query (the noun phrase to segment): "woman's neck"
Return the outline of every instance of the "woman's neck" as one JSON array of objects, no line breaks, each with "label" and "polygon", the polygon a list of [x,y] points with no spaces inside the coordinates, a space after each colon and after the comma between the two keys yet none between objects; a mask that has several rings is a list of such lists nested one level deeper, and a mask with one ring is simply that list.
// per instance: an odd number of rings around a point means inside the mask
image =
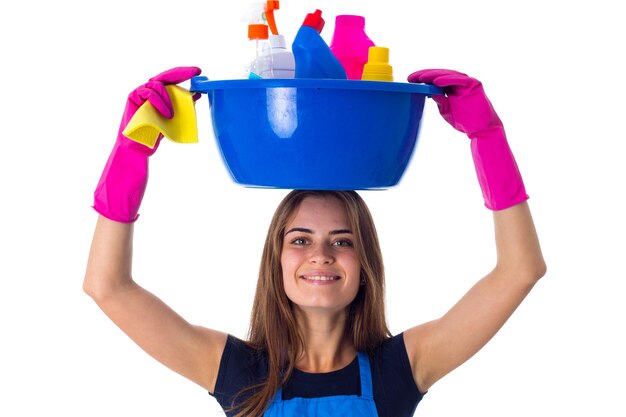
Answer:
[{"label": "woman's neck", "polygon": [[305,349],[296,360],[295,367],[302,371],[312,373],[325,373],[341,369],[351,363],[356,355],[356,350],[351,339],[346,335],[347,311],[333,313],[296,309],[296,317],[304,339]]}]

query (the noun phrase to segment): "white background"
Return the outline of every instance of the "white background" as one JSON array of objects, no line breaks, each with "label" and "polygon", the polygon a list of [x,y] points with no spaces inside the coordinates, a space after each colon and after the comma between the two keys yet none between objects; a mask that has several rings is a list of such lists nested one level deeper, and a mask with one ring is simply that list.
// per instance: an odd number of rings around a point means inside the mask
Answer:
[{"label": "white background", "polygon": [[[418,416],[626,415],[626,407],[621,399],[626,371],[624,332],[625,303],[624,136],[624,16],[610,0],[497,2],[493,1],[284,1],[277,15],[279,30],[291,41],[305,14],[319,8],[327,20],[322,36],[330,43],[336,14],[366,15],[366,32],[379,45],[389,47],[397,82],[414,70],[433,67],[457,69],[480,79],[503,121],[525,181],[549,271],[503,329],[479,354],[434,386],[417,409]],[[237,78],[245,64],[245,23],[240,20],[249,1],[123,1],[93,2],[60,0],[51,2],[4,2],[0,9],[0,95],[2,138],[0,159],[0,416],[70,415],[219,416],[219,406],[206,392],[151,359],[116,328],[81,289],[96,214],[90,207],[94,189],[114,141],[127,93],[150,77],[173,66],[197,65],[212,79]],[[212,133],[208,100],[196,103],[201,143],[192,145],[163,144],[151,162],[151,178],[136,229],[134,277],[190,321],[245,337],[263,240],[273,210],[286,191],[246,189],[232,182],[222,162]],[[495,264],[491,213],[484,207],[472,165],[468,140],[445,123],[431,100],[425,109],[418,147],[401,183],[390,190],[362,192],[376,220],[386,261],[388,319],[393,333],[439,316]]]}]

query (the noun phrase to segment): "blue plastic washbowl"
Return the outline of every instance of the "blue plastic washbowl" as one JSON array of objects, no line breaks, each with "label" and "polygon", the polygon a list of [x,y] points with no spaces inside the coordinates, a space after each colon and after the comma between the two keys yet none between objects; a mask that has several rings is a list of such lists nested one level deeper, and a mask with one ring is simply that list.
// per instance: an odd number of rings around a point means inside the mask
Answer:
[{"label": "blue plastic washbowl", "polygon": [[210,103],[213,128],[223,159],[235,182],[248,187],[351,190],[389,188],[399,182],[412,156],[417,140],[425,100],[427,96],[443,93],[441,89],[432,85],[373,81],[322,79],[244,79],[211,81],[202,75],[191,79],[191,91],[207,94]]}]

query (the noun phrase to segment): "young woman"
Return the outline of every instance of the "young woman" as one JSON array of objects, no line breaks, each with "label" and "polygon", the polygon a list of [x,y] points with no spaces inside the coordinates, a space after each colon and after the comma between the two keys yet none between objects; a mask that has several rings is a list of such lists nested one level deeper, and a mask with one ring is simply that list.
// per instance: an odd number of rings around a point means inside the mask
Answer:
[{"label": "young woman", "polygon": [[158,361],[208,390],[219,402],[229,416],[412,416],[419,401],[434,383],[478,352],[497,332],[545,272],[545,266],[527,202],[528,197],[500,121],[478,81],[451,70],[423,70],[410,75],[409,81],[431,83],[445,88],[446,97],[435,97],[443,118],[471,139],[471,150],[486,206],[493,211],[498,261],[491,272],[480,280],[442,317],[391,336],[384,316],[384,269],[375,227],[366,205],[355,191],[291,191],[280,203],[271,222],[263,252],[248,340],[242,341],[228,334],[188,323],[155,296],[135,283],[131,275],[133,226],[147,182],[148,159],[158,148],[150,149],[125,138],[121,132],[139,106],[147,99],[166,117],[173,116],[165,85],[179,83],[201,73],[197,67],[182,67],[164,72],[130,94],[118,137],[94,195],[94,208],[100,215],[96,226],[83,288],[125,333]]}]

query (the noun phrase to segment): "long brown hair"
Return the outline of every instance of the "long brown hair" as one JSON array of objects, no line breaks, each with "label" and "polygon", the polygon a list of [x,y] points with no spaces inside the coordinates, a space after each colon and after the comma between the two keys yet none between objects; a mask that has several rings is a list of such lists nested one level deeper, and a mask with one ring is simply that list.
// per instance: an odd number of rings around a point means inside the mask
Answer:
[{"label": "long brown hair", "polygon": [[354,237],[354,244],[361,266],[361,278],[364,282],[350,306],[346,331],[357,351],[370,352],[391,335],[385,318],[384,295],[384,267],[377,234],[370,212],[362,198],[355,191],[328,191],[296,190],[290,192],[281,202],[274,213],[265,242],[251,317],[247,344],[254,349],[267,355],[268,367],[267,379],[260,384],[247,388],[252,391],[251,396],[234,408],[240,410],[237,416],[261,416],[279,389],[288,379],[292,373],[297,356],[304,351],[304,340],[296,321],[291,302],[286,295],[283,285],[281,258],[285,229],[289,220],[304,199],[308,197],[336,198],[344,205]]}]

